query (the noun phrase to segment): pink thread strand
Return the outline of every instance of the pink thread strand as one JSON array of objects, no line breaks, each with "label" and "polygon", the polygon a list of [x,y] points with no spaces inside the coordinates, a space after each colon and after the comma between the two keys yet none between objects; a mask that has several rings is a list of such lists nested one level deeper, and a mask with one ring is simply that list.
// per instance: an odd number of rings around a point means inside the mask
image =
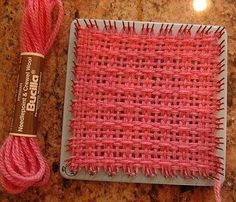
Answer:
[{"label": "pink thread strand", "polygon": [[[0,180],[2,185],[8,193],[16,194],[24,191],[33,186],[36,187],[44,185],[48,182],[50,175],[50,169],[40,150],[39,146],[35,138],[8,136],[0,150]],[[20,38],[21,52],[28,52],[39,53],[45,56],[48,52],[52,45],[59,30],[63,15],[63,6],[61,0],[25,0],[23,19],[21,26],[21,33]],[[52,17],[54,9],[57,9],[57,19],[55,25],[53,25]]]},{"label": "pink thread strand", "polygon": [[216,202],[221,202],[222,201],[221,198],[221,193],[220,195],[222,184],[220,180],[221,177],[219,173],[217,177],[218,178],[215,183],[214,189]]}]

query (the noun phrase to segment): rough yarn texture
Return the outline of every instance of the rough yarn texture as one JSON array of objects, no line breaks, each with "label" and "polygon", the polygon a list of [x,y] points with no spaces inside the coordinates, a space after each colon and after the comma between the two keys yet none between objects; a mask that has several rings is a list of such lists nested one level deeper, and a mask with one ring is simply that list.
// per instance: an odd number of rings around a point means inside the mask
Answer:
[{"label": "rough yarn texture", "polygon": [[[114,175],[122,169],[127,175],[136,175],[139,171],[148,176],[154,176],[160,173],[168,178],[180,175],[186,178],[204,177],[216,178],[221,170],[220,160],[216,153],[220,140],[216,135],[220,122],[216,115],[222,104],[216,94],[221,90],[222,84],[218,79],[219,69],[219,42],[217,34],[201,33],[194,35],[187,31],[181,32],[175,37],[170,31],[155,34],[143,31],[140,35],[128,28],[118,33],[114,27],[100,31],[93,27],[82,28],[78,26],[76,34],[75,60],[73,90],[71,130],[73,135],[69,141],[70,157],[67,162],[71,170],[85,169],[91,173],[95,173],[102,169],[110,175]],[[220,202],[219,187],[216,191],[216,199]]]},{"label": "rough yarn texture", "polygon": [[[5,189],[7,191],[14,194],[22,192],[32,186],[40,186],[45,184],[48,182],[50,174],[50,169],[41,153],[36,138],[21,137],[9,136],[3,144],[0,150],[0,179],[1,183]],[[63,12],[63,6],[61,0],[25,0],[24,13],[21,28],[21,36],[20,40],[21,46],[21,52],[28,52],[39,53],[45,56],[48,52],[58,32],[62,20]],[[53,24],[52,13],[57,6],[57,20],[54,26]]]}]

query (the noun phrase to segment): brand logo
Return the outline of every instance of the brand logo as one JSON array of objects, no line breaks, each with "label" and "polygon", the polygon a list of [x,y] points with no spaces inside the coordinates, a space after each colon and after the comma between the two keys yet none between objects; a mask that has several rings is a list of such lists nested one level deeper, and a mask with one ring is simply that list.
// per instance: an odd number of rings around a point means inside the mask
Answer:
[{"label": "brand logo", "polygon": [[26,106],[26,110],[29,111],[33,111],[31,112],[35,111],[36,102],[37,98],[37,91],[38,87],[39,77],[38,75],[32,75],[32,80],[29,85],[30,95],[30,99]]}]

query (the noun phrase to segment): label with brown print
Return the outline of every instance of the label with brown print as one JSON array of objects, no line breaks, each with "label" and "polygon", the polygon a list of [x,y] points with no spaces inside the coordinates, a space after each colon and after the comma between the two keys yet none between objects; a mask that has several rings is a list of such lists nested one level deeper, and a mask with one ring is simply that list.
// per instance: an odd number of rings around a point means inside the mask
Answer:
[{"label": "label with brown print", "polygon": [[36,137],[37,129],[38,114],[40,94],[40,86],[42,74],[40,68],[42,65],[43,59],[43,55],[32,53],[22,53],[20,63],[20,70],[18,80],[18,85],[16,95],[15,108],[13,121],[12,123],[10,135],[19,136],[32,137]]}]

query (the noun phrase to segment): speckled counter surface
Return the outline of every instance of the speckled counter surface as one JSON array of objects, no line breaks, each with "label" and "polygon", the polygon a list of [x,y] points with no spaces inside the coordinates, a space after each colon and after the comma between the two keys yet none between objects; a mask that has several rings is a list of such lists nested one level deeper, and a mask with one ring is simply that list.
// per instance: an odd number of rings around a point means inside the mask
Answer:
[{"label": "speckled counter surface", "polygon": [[[200,13],[195,12],[192,7],[192,0],[140,0],[136,1],[132,0],[63,0],[65,11],[63,23],[60,32],[54,45],[48,57],[45,65],[42,85],[41,112],[40,112],[38,136],[41,148],[51,167],[51,179],[48,185],[37,189],[31,189],[22,194],[14,196],[6,193],[0,188],[0,201],[71,201],[69,202],[78,201],[102,202],[109,201],[127,202],[140,201],[151,202],[158,201],[162,202],[183,201],[209,202],[214,201],[213,187],[197,187],[136,184],[118,183],[74,181],[67,180],[62,178],[59,172],[59,164],[64,95],[64,91],[68,45],[69,28],[72,20],[80,15],[81,18],[93,18],[135,20],[189,23],[221,25],[226,27],[228,34],[228,107],[227,152],[226,179],[222,191],[223,201],[228,202],[236,202],[236,87],[236,0],[211,0],[211,3],[207,10]],[[2,0],[0,3],[0,145],[8,135],[11,118],[13,114],[14,98],[18,68],[19,52],[19,25],[21,20],[22,10],[22,1],[18,0]]]}]

